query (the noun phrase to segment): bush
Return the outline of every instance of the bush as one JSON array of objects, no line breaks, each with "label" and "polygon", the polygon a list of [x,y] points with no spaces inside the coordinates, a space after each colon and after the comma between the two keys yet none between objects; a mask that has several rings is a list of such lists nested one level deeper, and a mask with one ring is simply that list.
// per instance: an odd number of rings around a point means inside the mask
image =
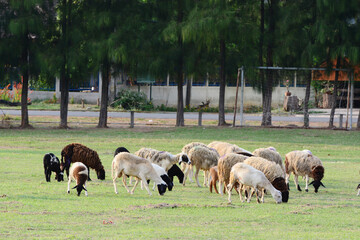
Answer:
[{"label": "bush", "polygon": [[119,93],[118,92],[118,96],[111,105],[112,107],[117,108],[121,107],[126,110],[153,110],[154,108],[152,103],[148,101],[146,95],[142,92],[137,92],[126,89],[121,89]]}]

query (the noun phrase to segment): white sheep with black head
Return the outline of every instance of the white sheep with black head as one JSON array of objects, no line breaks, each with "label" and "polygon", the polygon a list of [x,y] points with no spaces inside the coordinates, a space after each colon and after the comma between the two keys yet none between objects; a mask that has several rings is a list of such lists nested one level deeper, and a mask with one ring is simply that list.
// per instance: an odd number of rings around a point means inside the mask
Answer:
[{"label": "white sheep with black head", "polygon": [[81,162],[74,162],[70,168],[69,173],[68,187],[67,192],[70,193],[70,184],[73,179],[76,183],[76,186],[72,188],[75,189],[76,187],[78,196],[80,196],[81,191],[83,190],[85,191],[85,195],[88,196],[87,190],[86,187],[86,182],[88,178],[88,169],[85,164],[84,164]]},{"label": "white sheep with black head", "polygon": [[[242,196],[242,192],[244,187],[248,187],[252,188],[252,192],[249,195],[247,201],[250,202],[253,192],[255,192],[257,196],[257,202],[260,203],[258,195],[258,192],[264,189],[269,192],[270,192],[274,199],[278,204],[282,202],[282,196],[281,192],[274,188],[273,186],[264,174],[264,173],[256,169],[251,166],[241,162],[234,164],[231,170],[229,183],[227,186],[228,196],[228,200],[231,204],[231,191],[235,184],[235,183],[239,183],[239,196],[241,201],[243,202]],[[263,195],[261,202],[265,202],[263,200]]]}]

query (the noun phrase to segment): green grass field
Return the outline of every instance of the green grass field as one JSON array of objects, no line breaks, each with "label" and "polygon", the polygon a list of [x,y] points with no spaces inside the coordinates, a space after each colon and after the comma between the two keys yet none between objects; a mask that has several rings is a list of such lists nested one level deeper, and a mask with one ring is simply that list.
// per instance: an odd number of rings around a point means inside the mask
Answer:
[{"label": "green grass field", "polygon": [[[360,132],[319,130],[243,128],[187,128],[104,129],[73,129],[69,130],[49,129],[22,130],[12,129],[0,129],[0,239],[233,239],[237,238],[248,239],[360,239],[360,197],[356,196],[355,188],[360,182]],[[114,194],[110,170],[114,150],[121,145],[133,152],[142,147],[149,147],[174,153],[178,153],[185,144],[194,141],[199,141],[207,144],[215,140],[231,142],[251,151],[257,148],[272,146],[276,148],[283,157],[288,151],[309,149],[322,160],[325,168],[325,176],[322,182],[327,188],[320,188],[316,195],[311,187],[309,193],[295,191],[292,176],[290,184],[291,189],[289,203],[277,205],[270,195],[265,196],[265,204],[257,204],[254,200],[250,203],[241,203],[237,196],[233,196],[233,204],[228,206],[226,197],[211,193],[207,187],[198,188],[194,182],[181,187],[176,178],[174,190],[160,197],[155,191],[151,197],[138,186],[133,195],[128,194],[118,179],[119,195]],[[79,198],[74,190],[67,194],[67,182],[55,182],[53,173],[50,184],[45,181],[42,159],[45,153],[54,152],[59,158],[62,147],[73,142],[79,142],[97,151],[106,169],[106,181],[97,180],[95,170],[90,172],[93,181],[88,183],[88,198],[83,193]],[[304,181],[300,179],[300,184],[304,190]]]}]

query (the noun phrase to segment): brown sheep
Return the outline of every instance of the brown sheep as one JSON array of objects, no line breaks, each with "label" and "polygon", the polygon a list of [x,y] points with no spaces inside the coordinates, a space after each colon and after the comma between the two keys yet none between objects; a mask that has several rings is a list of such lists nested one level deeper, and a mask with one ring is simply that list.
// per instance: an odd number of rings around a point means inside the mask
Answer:
[{"label": "brown sheep", "polygon": [[[89,167],[95,170],[97,174],[97,178],[101,180],[105,180],[105,171],[97,152],[81,144],[77,143],[73,143],[64,147],[62,151],[61,152],[61,161],[65,166],[66,171],[68,178],[69,176],[69,172],[70,164],[76,162],[81,162],[85,164],[89,171]],[[88,173],[88,179],[90,182],[90,178]]]},{"label": "brown sheep", "polygon": [[[218,166],[219,184],[219,189],[222,196],[225,191],[224,187],[228,185],[229,184],[230,176],[231,169],[236,163],[245,161],[248,157],[240,154],[233,153],[229,153],[224,156],[221,157],[218,162]],[[236,189],[239,187],[237,186],[234,188]]]},{"label": "brown sheep", "polygon": [[212,194],[212,188],[214,187],[215,192],[218,194],[219,194],[218,190],[216,186],[216,182],[217,183],[219,179],[218,172],[218,166],[213,166],[215,167],[210,168],[210,175],[211,179],[209,189]]}]

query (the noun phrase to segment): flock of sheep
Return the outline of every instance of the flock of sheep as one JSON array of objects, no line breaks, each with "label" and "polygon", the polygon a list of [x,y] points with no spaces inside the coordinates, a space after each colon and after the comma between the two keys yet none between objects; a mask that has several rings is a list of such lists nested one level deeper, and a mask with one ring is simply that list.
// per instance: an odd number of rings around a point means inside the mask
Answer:
[{"label": "flock of sheep", "polygon": [[[193,142],[184,146],[179,154],[174,155],[168,152],[147,148],[142,148],[132,154],[124,147],[120,147],[115,150],[114,157],[111,166],[111,172],[115,193],[118,194],[116,179],[122,177],[122,182],[128,193],[133,194],[136,187],[141,181],[141,187],[146,189],[149,195],[153,195],[149,189],[149,181],[153,181],[154,185],[153,191],[157,185],[159,194],[163,195],[167,188],[170,192],[173,187],[173,178],[176,176],[181,184],[185,186],[187,179],[195,178],[196,184],[200,187],[198,176],[200,170],[204,171],[204,185],[209,187],[210,193],[213,189],[222,195],[227,192],[228,196],[228,202],[231,203],[231,192],[234,187],[238,193],[241,201],[243,201],[243,192],[246,201],[250,202],[255,193],[258,203],[263,202],[265,194],[271,194],[276,203],[287,202],[289,198],[289,174],[294,173],[294,181],[297,189],[301,191],[298,181],[298,176],[303,176],[306,181],[305,191],[308,191],[309,185],[313,185],[317,193],[320,186],[325,187],[321,181],[324,175],[324,168],[320,159],[312,154],[310,150],[293,151],[286,154],[284,163],[276,149],[272,147],[255,149],[252,153],[234,144],[224,142],[214,141],[207,145],[199,142]],[[63,174],[65,170],[68,177],[68,185],[67,192],[70,193],[71,180],[75,180],[78,197],[83,189],[87,197],[86,181],[90,180],[90,167],[96,171],[98,180],[105,180],[105,171],[97,152],[79,143],[73,143],[64,147],[61,152],[61,161],[52,153],[45,154],[43,159],[46,181],[50,181],[51,172],[55,172],[57,181],[63,181]],[[136,181],[131,191],[127,186],[127,177],[130,177],[130,184],[135,177]],[[314,180],[309,184],[309,178]],[[216,186],[218,181],[219,191]]]}]

